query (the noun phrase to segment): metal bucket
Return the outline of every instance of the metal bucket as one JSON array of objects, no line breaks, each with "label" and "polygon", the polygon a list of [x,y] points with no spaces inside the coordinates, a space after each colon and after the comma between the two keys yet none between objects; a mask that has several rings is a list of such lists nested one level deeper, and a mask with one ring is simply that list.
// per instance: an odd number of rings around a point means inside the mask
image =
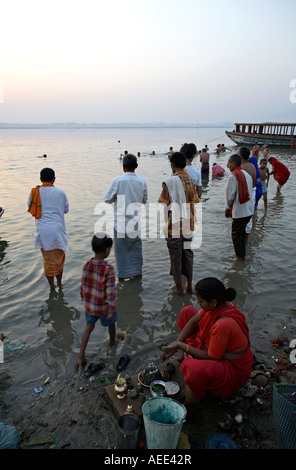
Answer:
[{"label": "metal bucket", "polygon": [[156,398],[149,398],[142,406],[147,447],[149,449],[176,449],[180,434],[187,412],[185,407],[174,399],[165,397],[158,397]]},{"label": "metal bucket", "polygon": [[118,449],[136,449],[138,445],[138,435],[140,428],[141,424],[141,420],[137,415],[133,414],[128,414],[120,416],[118,424],[119,432]]}]

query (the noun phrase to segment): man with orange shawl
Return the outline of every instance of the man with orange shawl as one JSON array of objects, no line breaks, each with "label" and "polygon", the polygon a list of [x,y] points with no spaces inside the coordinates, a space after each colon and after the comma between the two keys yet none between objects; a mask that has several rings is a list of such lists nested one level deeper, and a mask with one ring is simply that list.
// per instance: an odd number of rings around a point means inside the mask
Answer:
[{"label": "man with orange shawl", "polygon": [[272,167],[272,171],[270,173],[271,176],[273,174],[275,181],[277,181],[278,185],[277,186],[277,192],[279,192],[284,184],[286,183],[289,178],[290,174],[290,172],[286,166],[275,158],[271,157],[267,160],[271,163]]},{"label": "man with orange shawl", "polygon": [[195,286],[195,292],[201,310],[197,310],[192,306],[187,306],[180,311],[177,324],[180,331],[177,341],[162,349],[161,357],[170,357],[181,349],[181,356],[175,358],[181,361],[180,369],[184,374],[184,379],[186,386],[185,400],[184,404],[188,410],[197,403],[208,393],[216,398],[229,397],[246,384],[250,377],[253,363],[253,358],[250,346],[249,332],[245,317],[239,309],[230,302],[236,297],[236,291],[232,288],[226,288],[221,281],[212,277],[201,279]]},{"label": "man with orange shawl", "polygon": [[62,282],[62,277],[65,258],[65,251],[68,251],[64,214],[69,211],[69,206],[67,197],[64,191],[54,186],[55,178],[55,172],[50,168],[43,168],[40,173],[41,186],[38,185],[31,190],[28,200],[28,211],[35,217],[37,234],[35,238],[35,249],[41,249],[43,257],[44,273],[47,278],[51,288],[55,289],[54,280],[55,276],[59,287]]},{"label": "man with orange shawl", "polygon": [[246,226],[254,213],[254,201],[252,197],[253,185],[252,177],[241,167],[241,159],[239,155],[234,154],[229,157],[227,166],[232,173],[229,178],[226,194],[227,206],[225,213],[226,218],[232,217],[232,239],[236,257],[237,260],[244,260],[246,252]]}]

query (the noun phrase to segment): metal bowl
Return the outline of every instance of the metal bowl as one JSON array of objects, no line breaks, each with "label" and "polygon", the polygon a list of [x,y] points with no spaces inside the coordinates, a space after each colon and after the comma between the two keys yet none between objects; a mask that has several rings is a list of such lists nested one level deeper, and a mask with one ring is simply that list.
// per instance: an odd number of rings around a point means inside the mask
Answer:
[{"label": "metal bowl", "polygon": [[[162,397],[166,395],[166,383],[160,380],[154,380],[150,385],[150,392],[152,397]],[[158,386],[159,390],[153,390],[154,387],[154,389]]]},{"label": "metal bowl", "polygon": [[178,383],[174,381],[169,381],[165,382],[166,391],[166,395],[171,398],[174,397],[178,396],[178,395],[180,391],[180,387]]}]

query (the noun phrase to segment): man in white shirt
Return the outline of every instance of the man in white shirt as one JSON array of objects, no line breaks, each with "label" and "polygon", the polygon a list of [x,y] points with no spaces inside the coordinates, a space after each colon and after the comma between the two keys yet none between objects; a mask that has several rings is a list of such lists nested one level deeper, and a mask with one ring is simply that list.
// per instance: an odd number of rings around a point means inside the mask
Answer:
[{"label": "man in white shirt", "polygon": [[65,256],[65,251],[68,251],[67,240],[64,215],[69,211],[69,206],[66,194],[63,190],[54,186],[55,178],[55,172],[50,168],[43,168],[40,173],[41,187],[39,185],[32,189],[28,199],[28,211],[36,218],[36,227],[37,233],[35,239],[35,249],[41,249],[43,257],[44,268],[44,272],[52,289],[55,289],[54,280],[55,276],[59,287],[61,285]]},{"label": "man in white shirt", "polygon": [[229,157],[227,166],[232,173],[229,178],[226,194],[227,206],[225,213],[225,217],[232,217],[232,239],[237,261],[238,260],[244,260],[246,252],[246,233],[245,229],[254,212],[254,201],[252,195],[253,182],[252,178],[241,166],[241,159],[239,155],[235,154]]},{"label": "man in white shirt", "polygon": [[107,192],[104,197],[104,201],[109,204],[114,203],[114,246],[118,278],[121,279],[133,277],[141,277],[143,264],[141,232],[141,214],[142,204],[146,204],[148,197],[147,182],[141,177],[136,175],[135,171],[138,166],[137,157],[132,154],[126,154],[123,159],[123,167],[124,175],[114,178]]}]

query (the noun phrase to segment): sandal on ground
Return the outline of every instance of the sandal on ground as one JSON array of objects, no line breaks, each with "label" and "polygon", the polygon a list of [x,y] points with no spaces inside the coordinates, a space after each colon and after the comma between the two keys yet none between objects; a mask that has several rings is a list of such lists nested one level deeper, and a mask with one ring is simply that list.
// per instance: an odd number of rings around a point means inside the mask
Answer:
[{"label": "sandal on ground", "polygon": [[105,364],[102,362],[98,362],[100,363],[93,363],[89,364],[89,365],[86,369],[84,374],[86,377],[90,377],[92,375],[96,372],[101,370],[105,368]]},{"label": "sandal on ground", "polygon": [[126,355],[125,355],[120,358],[118,363],[116,367],[116,369],[117,371],[121,371],[127,366],[130,361],[130,356]]}]

